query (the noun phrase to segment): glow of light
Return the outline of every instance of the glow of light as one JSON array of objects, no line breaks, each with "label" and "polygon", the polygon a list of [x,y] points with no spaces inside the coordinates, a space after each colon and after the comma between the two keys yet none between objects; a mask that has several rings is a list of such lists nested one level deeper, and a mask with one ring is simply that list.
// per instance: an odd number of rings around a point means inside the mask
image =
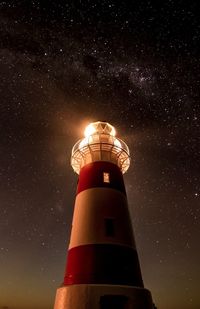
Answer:
[{"label": "glow of light", "polygon": [[87,137],[85,138],[81,141],[79,145],[79,149],[80,149],[88,144],[88,138]]},{"label": "glow of light", "polygon": [[104,123],[106,124],[104,128],[104,126],[103,123],[99,122],[94,122],[96,123],[92,123],[87,126],[84,132],[85,137],[88,137],[94,134],[95,133],[104,134],[102,133],[108,134],[112,136],[115,136],[116,134],[115,128],[108,123]]},{"label": "glow of light", "polygon": [[117,139],[114,140],[114,145],[119,148],[122,148],[120,141]]},{"label": "glow of light", "polygon": [[94,127],[92,123],[90,124],[86,127],[86,128],[84,132],[85,137],[89,137],[90,136],[96,132],[96,128]]},{"label": "glow of light", "polygon": [[111,129],[110,135],[115,136],[116,135],[116,131],[114,127],[112,125],[112,131]]}]

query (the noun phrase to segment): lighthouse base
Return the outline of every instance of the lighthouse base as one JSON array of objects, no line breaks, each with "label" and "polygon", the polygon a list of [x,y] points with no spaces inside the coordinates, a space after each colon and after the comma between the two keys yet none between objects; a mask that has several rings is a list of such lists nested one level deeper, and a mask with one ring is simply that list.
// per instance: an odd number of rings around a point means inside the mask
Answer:
[{"label": "lighthouse base", "polygon": [[128,286],[110,285],[86,284],[79,285],[75,285],[63,286],[57,289],[56,297],[55,302],[54,309],[118,309],[153,309],[153,304],[151,294],[147,289],[135,287]]}]

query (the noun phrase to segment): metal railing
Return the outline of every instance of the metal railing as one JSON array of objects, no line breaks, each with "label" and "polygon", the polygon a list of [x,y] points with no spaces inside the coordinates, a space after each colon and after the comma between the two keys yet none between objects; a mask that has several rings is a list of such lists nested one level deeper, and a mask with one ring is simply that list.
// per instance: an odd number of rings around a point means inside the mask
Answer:
[{"label": "metal railing", "polygon": [[122,172],[125,173],[128,169],[130,165],[130,156],[128,146],[121,140],[113,136],[105,134],[94,134],[77,142],[72,149],[71,164],[75,172],[79,174],[81,168],[86,164],[97,161],[107,161],[112,162],[118,165]]}]

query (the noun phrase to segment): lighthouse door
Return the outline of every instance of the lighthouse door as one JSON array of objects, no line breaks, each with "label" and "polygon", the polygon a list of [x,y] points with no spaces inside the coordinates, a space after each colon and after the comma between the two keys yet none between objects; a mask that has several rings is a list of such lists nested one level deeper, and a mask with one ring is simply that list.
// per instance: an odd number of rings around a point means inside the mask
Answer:
[{"label": "lighthouse door", "polygon": [[100,298],[100,308],[103,309],[128,309],[128,298],[126,296],[120,295],[105,295]]}]

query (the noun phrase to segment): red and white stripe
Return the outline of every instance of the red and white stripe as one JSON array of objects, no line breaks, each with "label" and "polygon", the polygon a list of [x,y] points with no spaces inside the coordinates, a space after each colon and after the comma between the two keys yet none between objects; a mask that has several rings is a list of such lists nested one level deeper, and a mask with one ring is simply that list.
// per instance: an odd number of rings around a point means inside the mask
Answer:
[{"label": "red and white stripe", "polygon": [[[74,211],[70,243],[68,253],[67,262],[64,280],[64,285],[85,284],[105,284],[122,285],[143,287],[142,278],[130,220],[124,183],[122,174],[118,166],[110,162],[98,161],[87,164],[83,167],[80,172]],[[105,220],[112,219],[114,226],[114,235],[107,235],[105,229]],[[109,182],[104,182],[103,173],[109,173]]]}]

